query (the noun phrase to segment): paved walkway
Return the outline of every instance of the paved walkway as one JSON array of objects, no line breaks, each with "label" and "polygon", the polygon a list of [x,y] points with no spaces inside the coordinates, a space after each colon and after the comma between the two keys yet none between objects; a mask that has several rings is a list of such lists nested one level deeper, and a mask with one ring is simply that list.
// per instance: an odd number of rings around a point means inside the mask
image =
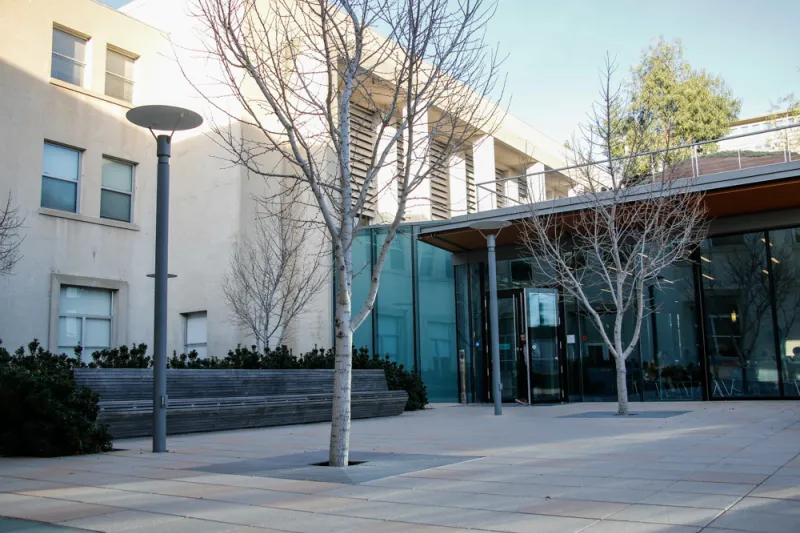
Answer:
[{"label": "paved walkway", "polygon": [[[325,449],[329,427],[324,424],[175,437],[169,439],[170,454],[150,454],[148,440],[117,441],[120,451],[102,455],[54,459],[0,459],[0,515],[98,531],[186,532],[257,532],[452,533],[466,529],[508,532],[667,533],[800,532],[800,401],[633,405],[641,416],[595,418],[585,413],[614,410],[611,404],[580,404],[546,407],[507,407],[503,417],[493,417],[491,407],[443,407],[390,419],[355,421],[351,446],[359,451],[460,456],[448,465],[355,484],[271,478],[257,472],[209,473],[250,461]],[[11,531],[25,523],[0,519],[0,531]],[[690,411],[664,418],[656,411]]]}]

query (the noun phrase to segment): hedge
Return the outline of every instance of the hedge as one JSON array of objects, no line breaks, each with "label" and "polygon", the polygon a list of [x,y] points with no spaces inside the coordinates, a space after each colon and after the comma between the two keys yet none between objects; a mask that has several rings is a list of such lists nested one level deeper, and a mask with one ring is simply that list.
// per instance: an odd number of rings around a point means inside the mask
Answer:
[{"label": "hedge", "polygon": [[104,452],[112,449],[112,437],[106,425],[97,422],[99,396],[87,388],[77,385],[73,376],[73,369],[85,366],[79,359],[50,353],[42,348],[36,340],[29,344],[27,353],[22,347],[12,354],[3,347],[0,339],[0,456],[32,456],[47,457]]}]

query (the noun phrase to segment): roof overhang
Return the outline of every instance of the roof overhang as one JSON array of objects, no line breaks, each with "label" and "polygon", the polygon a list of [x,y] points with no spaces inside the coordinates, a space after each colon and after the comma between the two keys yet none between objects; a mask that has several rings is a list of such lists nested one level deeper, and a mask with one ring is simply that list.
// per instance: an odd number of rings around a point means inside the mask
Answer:
[{"label": "roof overhang", "polygon": [[[709,218],[720,218],[800,207],[800,161],[764,166],[703,176],[693,180],[688,191],[704,192]],[[469,227],[473,222],[481,220],[506,220],[512,222],[511,226],[503,230],[497,237],[497,246],[515,245],[520,243],[521,221],[530,216],[530,206],[523,205],[455,217],[444,223],[420,229],[419,239],[432,245],[455,253],[485,249],[486,241],[478,231]],[[583,210],[589,205],[587,196],[578,196],[537,203],[537,212],[543,215],[565,215]],[[628,197],[634,202],[638,194],[643,198],[652,193],[653,189],[647,186],[642,186]]]}]

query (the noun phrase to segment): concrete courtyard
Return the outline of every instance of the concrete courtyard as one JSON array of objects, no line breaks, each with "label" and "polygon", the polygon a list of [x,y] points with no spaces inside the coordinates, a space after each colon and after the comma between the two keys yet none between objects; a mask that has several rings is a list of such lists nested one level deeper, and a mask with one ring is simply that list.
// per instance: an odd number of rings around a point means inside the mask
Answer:
[{"label": "concrete courtyard", "polygon": [[[369,462],[348,469],[352,476],[330,468],[297,466],[298,458],[323,457],[330,425],[323,424],[170,437],[168,454],[152,455],[148,439],[117,441],[118,451],[107,454],[56,459],[0,459],[0,517],[0,531],[68,531],[64,527],[97,531],[188,532],[261,532],[454,533],[458,531],[632,533],[800,532],[800,402],[751,402],[633,404],[636,415],[625,419],[608,415],[615,407],[610,404],[576,404],[546,407],[508,406],[501,417],[493,416],[491,406],[443,406],[394,418],[353,422],[354,461],[360,452]],[[307,481],[321,475],[338,481]],[[413,470],[397,476],[396,469]]]}]

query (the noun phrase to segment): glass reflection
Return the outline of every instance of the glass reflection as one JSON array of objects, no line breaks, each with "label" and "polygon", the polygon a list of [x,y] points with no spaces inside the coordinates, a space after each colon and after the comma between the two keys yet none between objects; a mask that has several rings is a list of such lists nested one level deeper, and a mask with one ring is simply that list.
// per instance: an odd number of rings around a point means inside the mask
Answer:
[{"label": "glass reflection", "polygon": [[785,396],[794,397],[800,396],[800,228],[785,229],[769,232],[772,281],[774,288],[776,313],[780,354]]},{"label": "glass reflection", "polygon": [[[413,238],[408,230],[399,230],[391,245],[381,273],[381,284],[376,299],[375,327],[376,335],[376,352],[382,355],[387,355],[408,369],[415,369],[414,352],[414,311],[411,251],[411,239]],[[378,251],[385,241],[386,231],[375,231],[375,246]]]},{"label": "glass reflection", "polygon": [[420,360],[420,374],[427,387],[429,400],[437,402],[458,402],[458,364],[456,342],[456,302],[451,254],[423,242],[417,242],[418,309],[425,311],[418,313]]},{"label": "glass reflection", "polygon": [[644,318],[641,342],[644,401],[665,400],[700,400],[703,396],[703,372],[697,349],[697,319],[692,267],[690,263],[681,263],[665,269],[657,283],[648,287],[650,315]]},{"label": "glass reflection", "polygon": [[767,263],[768,242],[765,233],[749,233],[708,239],[702,244],[700,261],[704,293],[704,305],[706,328],[706,340],[711,378],[711,393],[713,397],[778,396],[778,375],[772,317],[770,286],[770,267]]}]

